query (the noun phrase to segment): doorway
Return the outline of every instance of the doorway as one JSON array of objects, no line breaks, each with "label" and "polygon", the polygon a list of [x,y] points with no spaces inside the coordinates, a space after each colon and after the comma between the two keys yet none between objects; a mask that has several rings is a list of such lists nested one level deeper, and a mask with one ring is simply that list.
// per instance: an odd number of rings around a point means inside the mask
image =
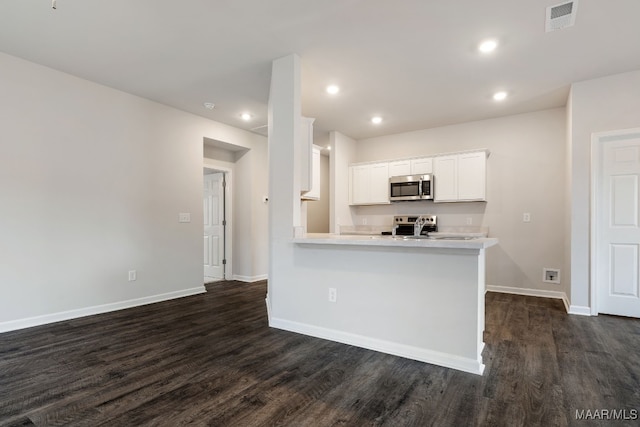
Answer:
[{"label": "doorway", "polygon": [[203,171],[203,228],[204,244],[203,248],[204,284],[227,279],[229,273],[228,262],[227,258],[229,243],[228,223],[227,218],[228,213],[227,190],[228,172],[205,167]]},{"label": "doorway", "polygon": [[592,145],[593,156],[592,213],[592,314],[600,313],[640,318],[640,133],[639,129],[597,134],[593,136]]}]

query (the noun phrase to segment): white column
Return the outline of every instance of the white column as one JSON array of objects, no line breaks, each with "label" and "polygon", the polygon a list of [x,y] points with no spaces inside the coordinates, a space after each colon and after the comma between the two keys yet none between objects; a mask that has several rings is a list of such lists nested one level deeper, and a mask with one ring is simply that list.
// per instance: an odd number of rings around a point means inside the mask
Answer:
[{"label": "white column", "polygon": [[293,255],[293,246],[294,226],[300,226],[301,214],[299,160],[296,144],[299,140],[301,112],[301,75],[300,60],[297,55],[293,54],[273,61],[268,111],[269,194],[269,277],[267,302],[270,316],[284,296],[278,294],[279,285],[286,277]]}]

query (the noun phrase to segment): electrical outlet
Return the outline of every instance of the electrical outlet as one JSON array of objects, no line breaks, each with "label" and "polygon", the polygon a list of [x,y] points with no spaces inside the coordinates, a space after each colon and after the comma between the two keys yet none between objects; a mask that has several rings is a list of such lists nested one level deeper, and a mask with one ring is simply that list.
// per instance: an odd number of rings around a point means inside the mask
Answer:
[{"label": "electrical outlet", "polygon": [[530,222],[531,222],[531,217],[530,213],[523,213],[523,222],[527,223]]},{"label": "electrical outlet", "polygon": [[333,302],[333,303],[337,302],[337,289],[335,288],[329,288],[329,292],[328,297],[329,302]]},{"label": "electrical outlet", "polygon": [[136,281],[137,279],[137,271],[135,270],[131,270],[129,271],[128,272],[128,281]]},{"label": "electrical outlet", "polygon": [[547,268],[543,268],[543,282],[549,283],[560,284],[560,271],[559,269]]},{"label": "electrical outlet", "polygon": [[472,217],[467,217],[466,220],[466,225],[472,225],[473,222]]}]

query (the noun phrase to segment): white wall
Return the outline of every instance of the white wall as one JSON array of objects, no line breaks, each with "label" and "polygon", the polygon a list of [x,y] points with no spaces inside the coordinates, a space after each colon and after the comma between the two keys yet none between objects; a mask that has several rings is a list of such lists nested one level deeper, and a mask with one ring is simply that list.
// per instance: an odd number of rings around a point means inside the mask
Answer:
[{"label": "white wall", "polygon": [[349,176],[348,165],[356,160],[356,150],[357,142],[353,139],[336,131],[331,131],[330,136],[330,232],[335,233],[339,233],[339,225],[353,225],[353,213],[349,206]]},{"label": "white wall", "polygon": [[268,195],[267,187],[268,179],[267,150],[266,137],[256,135],[260,142],[252,145],[251,150],[235,152],[233,194],[233,268],[232,277],[236,280],[251,282],[266,279],[268,267],[267,263],[268,257],[268,232],[267,225],[268,207],[263,201],[263,197]]},{"label": "white wall", "polygon": [[[269,257],[268,244],[268,217],[269,213],[268,204],[263,202],[263,197],[268,197],[269,191],[269,176],[268,153],[268,146],[266,142],[266,138],[260,137],[265,141],[255,145],[251,153],[252,159],[250,172],[253,180],[252,182],[251,201],[252,226],[250,239],[249,241],[252,253],[252,269],[250,274],[249,281],[262,280],[267,278]],[[242,223],[238,225],[242,228]]]},{"label": "white wall", "polygon": [[236,159],[236,154],[241,152],[235,151],[225,149],[216,147],[209,144],[205,141],[203,149],[203,154],[205,159],[210,159],[224,162],[228,164],[235,163]]},{"label": "white wall", "polygon": [[568,284],[567,295],[570,302],[572,299],[571,293],[573,288],[572,281],[571,267],[572,249],[571,240],[572,220],[571,209],[572,199],[572,157],[571,153],[572,135],[572,102],[571,95],[568,96],[566,108],[566,128],[565,167],[565,184],[564,192],[565,196],[564,207],[565,223],[564,236],[564,244],[563,275],[561,279]]},{"label": "white wall", "polygon": [[[487,285],[557,292],[569,292],[568,282],[563,280],[561,286],[542,282],[543,267],[563,269],[565,207],[564,203],[566,112],[561,108],[499,118],[357,141],[356,161],[375,161],[484,148],[488,148],[491,153],[487,163],[487,203],[459,203],[408,202],[378,206],[363,206],[355,208],[355,222],[360,225],[365,218],[369,225],[390,225],[392,216],[396,214],[428,213],[438,215],[440,226],[466,226],[466,218],[472,218],[473,225],[488,227],[490,235],[500,240],[499,245],[487,251]],[[522,214],[531,213],[531,223],[522,223]]]},{"label": "white wall", "polygon": [[231,222],[232,256],[227,258],[229,263],[227,267],[231,269],[229,277],[235,280],[250,282],[266,279],[267,275],[268,246],[267,239],[268,235],[267,224],[268,207],[262,200],[267,195],[268,169],[265,161],[267,149],[266,138],[258,137],[263,140],[253,145],[252,149],[235,151],[210,146],[205,143],[204,150],[204,157],[205,165],[215,168],[217,166],[224,170],[230,170],[234,177],[227,182],[231,192],[232,214]]},{"label": "white wall", "polygon": [[571,305],[576,311],[585,312],[591,306],[589,268],[590,218],[591,137],[592,133],[640,127],[640,70],[616,75],[573,84],[570,95],[571,115],[571,138],[569,142],[569,149],[571,157],[571,211],[566,213],[571,217],[571,232],[570,236],[571,252]]},{"label": "white wall", "polygon": [[[1,196],[0,219],[0,284],[2,291],[0,302],[0,330],[5,330],[202,291],[202,174],[204,137],[231,142],[249,148],[264,146],[264,138],[0,53],[0,192]],[[178,212],[191,212],[191,224],[178,224]],[[134,283],[127,280],[127,271],[136,269],[138,278]]]}]

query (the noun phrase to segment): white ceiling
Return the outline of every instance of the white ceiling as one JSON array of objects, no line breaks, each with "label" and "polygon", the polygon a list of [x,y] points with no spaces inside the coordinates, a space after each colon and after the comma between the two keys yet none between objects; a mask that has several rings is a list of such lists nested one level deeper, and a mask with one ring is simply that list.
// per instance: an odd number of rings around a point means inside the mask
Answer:
[{"label": "white ceiling", "polygon": [[[357,139],[537,110],[565,105],[570,83],[640,68],[640,0],[578,0],[576,26],[545,34],[545,8],[562,0],[439,0],[172,0],[57,0],[57,10],[52,9],[50,0],[2,0],[0,15],[0,51],[211,119],[249,130],[266,124],[271,60],[296,52],[303,62],[303,115],[316,118],[315,127],[320,133],[335,129]],[[499,39],[499,50],[485,57],[478,53],[477,44],[487,36]],[[502,103],[493,102],[490,95],[498,89],[508,90],[510,97]],[[328,83],[337,83],[342,89],[338,96],[330,96],[323,91]],[[238,115],[247,110],[254,116],[251,122],[243,122]],[[368,120],[377,113],[385,119],[377,127]],[[217,104],[213,111],[203,108],[204,101]]]}]

